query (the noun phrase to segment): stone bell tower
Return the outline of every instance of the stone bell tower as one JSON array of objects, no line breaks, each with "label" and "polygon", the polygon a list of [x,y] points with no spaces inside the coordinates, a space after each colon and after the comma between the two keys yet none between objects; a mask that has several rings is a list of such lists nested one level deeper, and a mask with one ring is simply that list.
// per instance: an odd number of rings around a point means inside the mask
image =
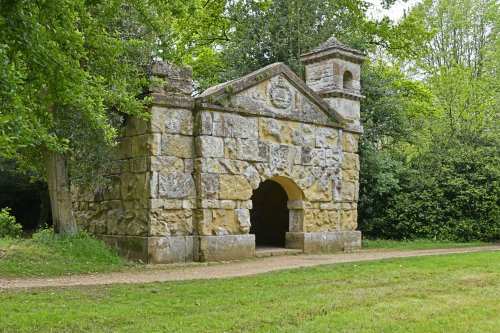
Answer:
[{"label": "stone bell tower", "polygon": [[306,83],[309,87],[323,98],[330,106],[344,117],[349,123],[347,126],[354,129],[361,129],[360,124],[360,101],[365,97],[360,94],[360,67],[366,56],[361,52],[343,45],[338,39],[332,37],[317,48],[305,54],[301,55],[301,60],[305,67],[305,77]]}]

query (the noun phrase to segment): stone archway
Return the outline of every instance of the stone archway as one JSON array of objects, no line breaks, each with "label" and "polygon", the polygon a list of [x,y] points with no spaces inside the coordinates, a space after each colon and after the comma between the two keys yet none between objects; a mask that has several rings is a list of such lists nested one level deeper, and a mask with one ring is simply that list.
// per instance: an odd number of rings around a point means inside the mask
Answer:
[{"label": "stone archway", "polygon": [[250,216],[251,224],[250,233],[255,235],[256,241],[256,246],[286,247],[286,233],[292,232],[302,231],[303,219],[302,200],[303,196],[302,192],[294,182],[287,178],[278,176],[267,180],[261,183],[257,189],[253,191],[252,202],[253,207],[250,211]]}]

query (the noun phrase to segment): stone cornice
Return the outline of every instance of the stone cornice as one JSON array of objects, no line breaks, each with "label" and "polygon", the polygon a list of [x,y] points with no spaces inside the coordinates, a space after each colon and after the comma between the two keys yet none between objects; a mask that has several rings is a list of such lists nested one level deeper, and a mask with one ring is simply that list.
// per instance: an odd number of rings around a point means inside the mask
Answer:
[{"label": "stone cornice", "polygon": [[366,97],[353,90],[345,89],[331,89],[333,90],[325,91],[319,91],[317,94],[323,98],[338,98],[338,97],[347,99],[351,100],[360,101],[364,99]]},{"label": "stone cornice", "polygon": [[227,106],[221,106],[216,104],[210,103],[196,103],[195,109],[198,110],[216,111],[223,112],[234,113],[246,116],[250,115],[251,116],[269,117],[272,118],[292,121],[299,122],[307,124],[318,125],[342,129],[356,132],[353,127],[349,120],[345,120],[343,124],[310,120],[305,120],[300,117],[293,116],[287,115],[281,115],[260,110],[252,110],[235,108]]}]

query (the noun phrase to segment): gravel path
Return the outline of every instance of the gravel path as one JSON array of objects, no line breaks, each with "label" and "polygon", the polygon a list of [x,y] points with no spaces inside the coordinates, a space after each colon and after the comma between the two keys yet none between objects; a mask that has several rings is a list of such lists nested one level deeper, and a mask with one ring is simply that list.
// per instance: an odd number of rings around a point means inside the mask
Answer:
[{"label": "gravel path", "polygon": [[421,250],[366,250],[350,253],[307,255],[279,256],[239,261],[216,263],[194,263],[178,265],[158,265],[138,271],[107,273],[67,276],[48,278],[16,278],[12,279],[0,278],[0,291],[7,290],[16,290],[49,287],[87,286],[120,283],[141,283],[186,280],[227,278],[254,275],[279,270],[330,264],[377,260],[391,258],[412,257],[445,254],[465,253],[490,250],[499,251],[500,245],[445,249]]}]

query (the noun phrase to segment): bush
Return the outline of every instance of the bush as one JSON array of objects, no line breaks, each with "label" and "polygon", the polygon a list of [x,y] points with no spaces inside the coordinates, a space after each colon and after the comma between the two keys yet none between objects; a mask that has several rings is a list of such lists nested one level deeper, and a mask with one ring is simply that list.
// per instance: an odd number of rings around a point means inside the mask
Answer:
[{"label": "bush", "polygon": [[0,238],[13,237],[11,238],[19,237],[22,231],[22,227],[16,220],[14,216],[10,215],[10,208],[7,207],[0,210]]},{"label": "bush", "polygon": [[[500,152],[497,144],[485,140],[478,143],[464,140],[456,141],[448,139],[431,145],[429,150],[417,156],[403,172],[394,168],[385,172],[397,178],[397,186],[393,186],[388,190],[378,193],[382,187],[374,176],[376,169],[372,165],[364,165],[370,178],[361,183],[360,210],[360,228],[368,236],[394,239],[416,239],[421,238],[464,242],[477,241],[492,241],[500,239],[500,168]],[[371,162],[366,157],[364,161]]]}]

